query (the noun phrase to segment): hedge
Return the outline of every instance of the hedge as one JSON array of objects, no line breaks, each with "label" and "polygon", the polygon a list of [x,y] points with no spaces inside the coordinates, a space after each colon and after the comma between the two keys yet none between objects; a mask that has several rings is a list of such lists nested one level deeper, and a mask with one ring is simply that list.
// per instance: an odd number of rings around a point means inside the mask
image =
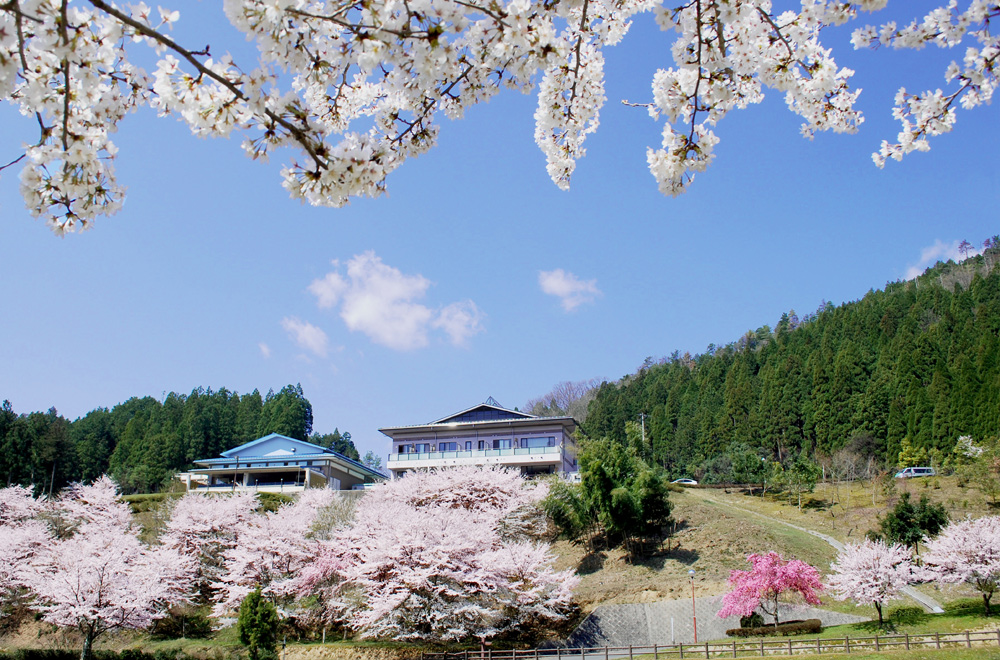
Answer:
[{"label": "hedge", "polygon": [[[65,649],[43,649],[24,648],[8,651],[0,651],[0,660],[79,660],[81,650]],[[158,651],[154,654],[134,649],[126,649],[120,652],[105,650],[92,650],[92,660],[175,660],[180,656],[175,652]]]},{"label": "hedge", "polygon": [[751,637],[781,635],[806,634],[816,633],[820,632],[822,628],[822,622],[818,619],[810,619],[806,620],[789,621],[775,626],[771,625],[759,627],[730,629],[726,631],[726,636]]}]

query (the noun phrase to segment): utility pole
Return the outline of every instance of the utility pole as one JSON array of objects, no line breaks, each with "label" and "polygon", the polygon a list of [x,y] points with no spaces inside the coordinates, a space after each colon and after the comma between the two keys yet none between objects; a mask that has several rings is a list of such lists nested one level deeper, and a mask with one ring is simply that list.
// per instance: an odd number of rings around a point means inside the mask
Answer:
[{"label": "utility pole", "polygon": [[[645,451],[646,448],[645,421],[647,414],[645,413],[641,413],[639,414],[641,425],[641,443]],[[650,443],[649,450],[649,458],[652,459],[652,448]]]}]

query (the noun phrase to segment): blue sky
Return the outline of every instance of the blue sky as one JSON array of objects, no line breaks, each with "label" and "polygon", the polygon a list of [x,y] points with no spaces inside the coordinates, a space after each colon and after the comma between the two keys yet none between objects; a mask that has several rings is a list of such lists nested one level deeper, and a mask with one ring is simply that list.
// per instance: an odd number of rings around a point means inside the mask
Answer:
[{"label": "blue sky", "polygon": [[[772,92],[763,105],[732,114],[720,126],[716,161],[683,197],[662,197],[646,167],[645,149],[659,144],[659,126],[641,110],[622,106],[618,100],[645,101],[656,66],[668,66],[669,38],[642,16],[621,45],[608,50],[608,103],[567,193],[550,184],[532,134],[535,97],[508,93],[442,127],[439,146],[390,176],[388,198],[355,201],[345,209],[312,209],[289,199],[279,184],[280,160],[258,164],[243,157],[238,140],[198,140],[179,121],[142,111],[125,119],[117,136],[119,178],[130,188],[124,210],[84,233],[59,239],[24,210],[12,169],[0,173],[0,391],[20,413],[55,407],[70,419],[135,396],[222,386],[242,393],[300,382],[314,407],[315,431],[350,430],[360,451],[388,452],[381,426],[423,423],[494,397],[507,407],[520,406],[560,381],[620,377],[635,370],[645,358],[727,343],[793,309],[804,315],[826,300],[839,305],[947,256],[963,238],[979,246],[998,226],[1000,124],[992,107],[962,113],[953,134],[933,140],[931,151],[876,169],[869,155],[899,131],[889,112],[898,85],[918,90],[942,86],[944,65],[959,52],[853,52],[847,31],[831,32],[824,40],[839,50],[838,63],[855,69],[866,121],[857,135],[821,135],[811,142],[798,137],[799,122]],[[0,161],[17,157],[21,143],[35,139],[30,124],[8,106],[0,106]],[[931,3],[907,3],[895,14],[907,20]],[[227,25],[201,21],[194,29],[226,35]],[[214,54],[226,50],[221,37],[212,43]],[[222,12],[207,1],[195,11]],[[188,3],[180,3],[182,38]]]}]

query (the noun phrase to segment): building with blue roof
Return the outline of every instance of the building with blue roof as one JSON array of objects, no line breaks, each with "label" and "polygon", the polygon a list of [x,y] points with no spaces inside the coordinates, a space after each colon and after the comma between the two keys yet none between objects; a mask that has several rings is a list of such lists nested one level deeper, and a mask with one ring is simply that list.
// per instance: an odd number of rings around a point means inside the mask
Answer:
[{"label": "building with blue roof", "polygon": [[329,488],[337,490],[361,489],[368,485],[384,480],[385,475],[330,449],[275,433],[274,433],[220,453],[220,457],[193,461],[198,468],[178,476],[189,490],[193,488],[219,490],[245,488],[263,492],[294,492],[309,488]]}]

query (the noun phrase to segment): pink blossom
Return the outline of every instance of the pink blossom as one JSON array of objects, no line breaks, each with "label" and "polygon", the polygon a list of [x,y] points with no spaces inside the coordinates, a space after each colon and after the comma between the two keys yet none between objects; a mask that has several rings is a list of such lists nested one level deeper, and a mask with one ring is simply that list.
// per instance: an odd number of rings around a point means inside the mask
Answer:
[{"label": "pink blossom", "polygon": [[258,504],[256,498],[252,493],[243,491],[232,494],[211,495],[192,492],[187,494],[174,505],[171,517],[160,540],[163,545],[197,561],[195,589],[206,599],[211,596],[211,584],[220,578],[223,571],[224,553],[238,545],[240,536],[254,515],[254,511]]},{"label": "pink blossom", "polygon": [[981,592],[987,615],[990,615],[990,600],[1000,581],[1000,517],[988,516],[977,519],[971,519],[950,523],[935,539],[925,540],[925,549],[922,557],[924,564],[924,575],[926,579],[934,579],[949,583],[968,583]]},{"label": "pink blossom", "polygon": [[777,552],[770,552],[765,555],[751,554],[746,558],[754,567],[749,571],[732,570],[728,583],[735,588],[723,597],[723,607],[717,615],[724,618],[733,615],[750,616],[759,608],[766,614],[774,616],[776,626],[778,622],[778,605],[781,594],[788,591],[797,591],[809,604],[819,604],[820,600],[816,592],[822,589],[818,570],[810,565],[799,560],[784,560]]},{"label": "pink blossom", "polygon": [[858,605],[874,605],[878,613],[880,626],[883,622],[882,606],[897,595],[903,588],[916,581],[909,548],[901,544],[888,545],[883,542],[866,539],[858,544],[850,544],[841,550],[831,568],[834,573],[828,581],[828,587],[837,600],[851,599]]},{"label": "pink blossom", "polygon": [[551,567],[553,559],[547,545],[504,540],[498,532],[502,519],[536,496],[525,491],[522,477],[495,470],[465,469],[413,474],[377,488],[358,503],[354,525],[335,532],[330,540],[322,542],[317,560],[304,570],[297,583],[300,594],[318,594],[322,609],[318,616],[325,622],[341,621],[365,637],[403,639],[486,639],[531,621],[562,619],[570,605],[572,590],[577,581],[570,571],[556,572]]},{"label": "pink blossom", "polygon": [[246,518],[237,543],[222,552],[224,566],[217,579],[212,583],[216,604],[213,610],[214,616],[223,617],[235,613],[245,596],[258,587],[281,608],[283,613],[287,615],[296,592],[293,582],[300,572],[314,560],[318,551],[318,542],[311,538],[311,531],[319,510],[331,503],[336,493],[319,489],[302,493],[295,503],[283,506],[273,513],[253,514]]},{"label": "pink blossom", "polygon": [[35,607],[42,613],[45,620],[57,625],[78,627],[85,639],[81,659],[87,660],[94,640],[109,630],[147,627],[154,619],[164,615],[170,605],[184,600],[194,568],[193,562],[169,547],[146,548],[139,540],[130,520],[122,517],[122,507],[128,508],[116,495],[114,483],[105,476],[89,486],[74,485],[58,504],[61,514],[79,523],[71,535],[39,547],[25,570],[24,577],[36,597]]}]

